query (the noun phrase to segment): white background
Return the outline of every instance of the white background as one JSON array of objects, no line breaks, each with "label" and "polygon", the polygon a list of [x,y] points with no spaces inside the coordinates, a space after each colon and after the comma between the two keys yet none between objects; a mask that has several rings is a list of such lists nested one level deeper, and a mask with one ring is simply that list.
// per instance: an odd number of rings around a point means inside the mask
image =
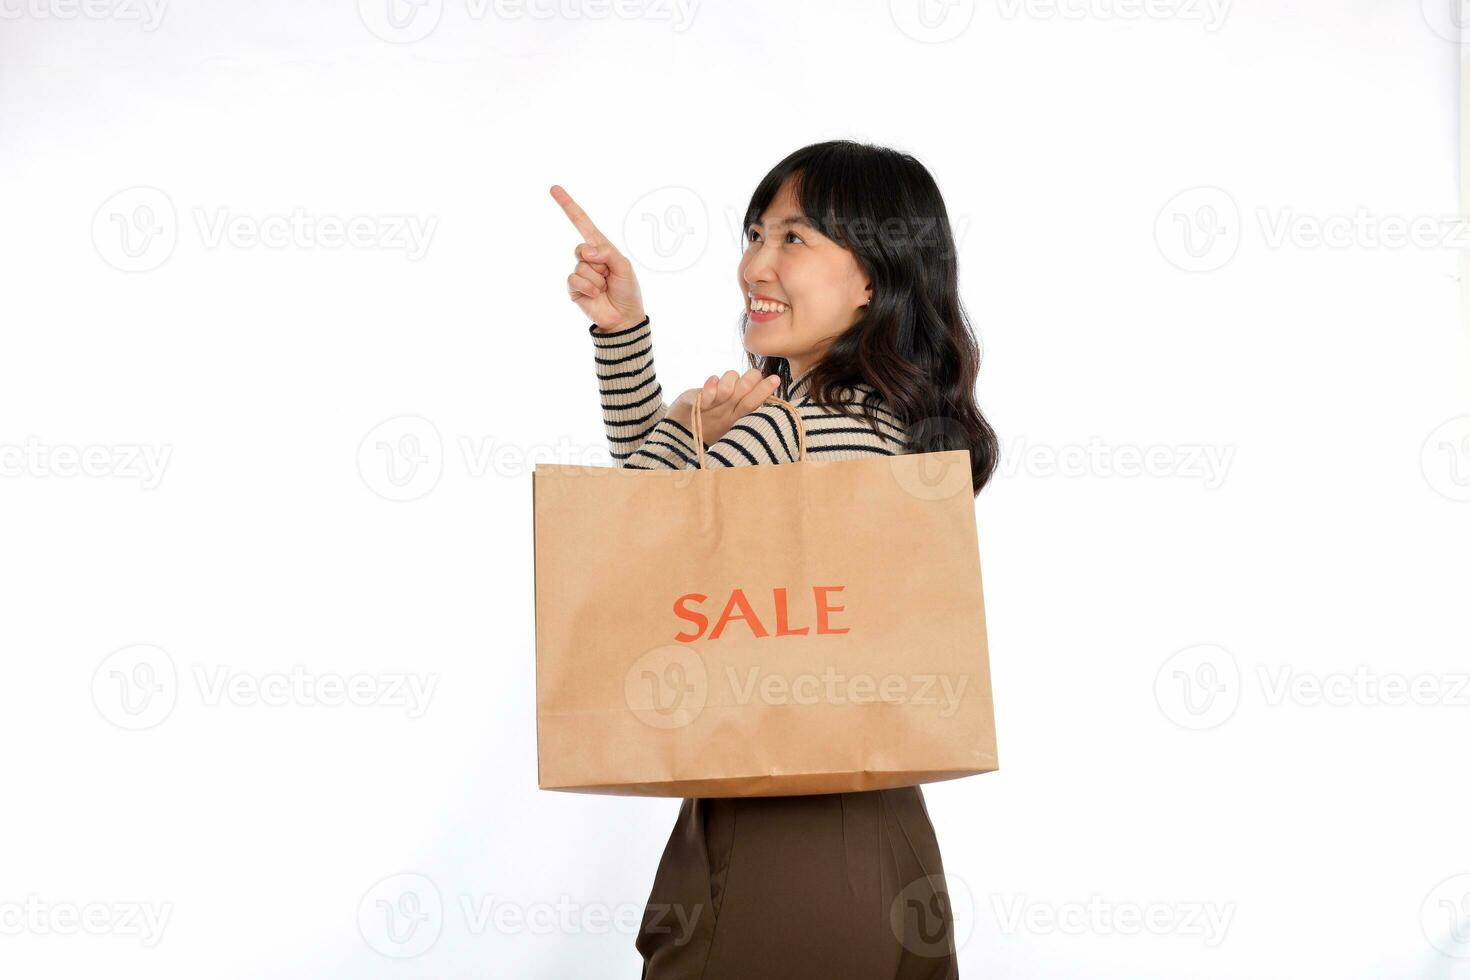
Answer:
[{"label": "white background", "polygon": [[[546,191],[561,182],[639,263],[667,396],[739,363],[736,225],[760,175],[799,145],[842,136],[908,149],[935,173],[959,235],[963,294],[986,351],[978,394],[1005,447],[1001,471],[977,500],[1002,771],[925,789],[965,926],[961,975],[1011,978],[1470,977],[1470,867],[1465,595],[1470,592],[1470,366],[1455,277],[1457,46],[1432,1],[1245,4],[987,1],[932,6],[927,28],[910,3],[702,3],[688,16],[648,3],[628,16],[431,0],[390,22],[386,0],[71,6],[64,0],[2,0],[0,29],[0,603],[5,671],[0,682],[0,974],[9,977],[636,977],[635,923],[679,803],[536,790],[530,461],[607,463],[586,323],[564,293],[576,236]],[[294,670],[318,683],[366,682],[369,703],[327,705],[305,689],[261,697]],[[386,935],[380,904],[423,897],[415,930]],[[1437,229],[1432,244],[1386,246],[1379,232],[1412,220]],[[332,248],[315,234],[356,217],[365,238]],[[393,685],[410,674],[433,686],[416,708]],[[1420,703],[1384,703],[1394,680],[1419,684]],[[1158,934],[1117,925],[1131,913],[1157,917]],[[95,935],[68,926],[67,914],[95,916]],[[414,247],[397,225],[431,229]]]}]

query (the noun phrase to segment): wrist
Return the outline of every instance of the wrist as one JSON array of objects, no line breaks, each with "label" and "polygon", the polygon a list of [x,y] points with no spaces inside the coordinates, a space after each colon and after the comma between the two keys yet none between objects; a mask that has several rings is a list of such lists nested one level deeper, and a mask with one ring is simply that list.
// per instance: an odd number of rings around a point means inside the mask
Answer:
[{"label": "wrist", "polygon": [[686,402],[676,399],[666,413],[669,418],[678,423],[687,431],[692,432],[693,421],[692,416],[692,407]]},{"label": "wrist", "polygon": [[594,323],[590,330],[595,334],[607,334],[625,331],[641,325],[648,320],[648,316],[641,312],[636,316],[606,323]]}]

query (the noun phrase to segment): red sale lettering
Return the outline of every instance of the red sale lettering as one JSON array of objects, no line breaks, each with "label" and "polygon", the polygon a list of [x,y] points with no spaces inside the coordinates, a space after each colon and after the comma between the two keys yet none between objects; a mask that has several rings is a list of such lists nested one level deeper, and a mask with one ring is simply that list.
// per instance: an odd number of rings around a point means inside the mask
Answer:
[{"label": "red sale lettering", "polygon": [[[709,630],[708,640],[719,639],[730,624],[742,621],[755,638],[764,638],[771,635],[743,589],[735,588],[730,594],[713,628]],[[692,625],[693,632],[684,631],[674,635],[677,641],[690,642],[703,638],[710,619],[698,607],[710,598],[706,594],[689,593],[678,598],[672,606],[676,617]],[[851,630],[847,627],[836,627],[831,624],[831,615],[845,611],[845,606],[831,604],[829,593],[840,592],[845,586],[813,586],[812,591],[817,634],[844,634]],[[777,636],[805,635],[812,631],[810,626],[792,627],[786,588],[773,588],[772,605]]]},{"label": "red sale lettering", "polygon": [[777,635],[791,635],[806,634],[810,627],[802,627],[797,630],[788,630],[786,596],[786,588],[775,589],[776,601]]},{"label": "red sale lettering", "polygon": [[[737,619],[747,622],[756,638],[768,635],[748,603],[742,590],[736,588],[732,593],[723,613],[709,636],[710,639],[718,639],[726,626],[730,621]],[[735,615],[734,610],[738,607],[741,611],[739,615]]]},{"label": "red sale lettering", "polygon": [[698,602],[704,602],[708,597],[702,594],[693,593],[680,597],[674,604],[674,612],[677,617],[696,624],[698,630],[692,634],[678,633],[675,639],[681,642],[689,642],[699,638],[708,624],[708,619],[701,612],[686,610],[685,605],[686,601],[692,599]]},{"label": "red sale lettering", "polygon": [[839,591],[844,587],[838,586],[814,586],[813,591],[817,601],[818,633],[845,633],[849,632],[848,628],[835,629],[828,626],[828,612],[839,612],[845,610],[845,606],[826,606],[826,592]]}]

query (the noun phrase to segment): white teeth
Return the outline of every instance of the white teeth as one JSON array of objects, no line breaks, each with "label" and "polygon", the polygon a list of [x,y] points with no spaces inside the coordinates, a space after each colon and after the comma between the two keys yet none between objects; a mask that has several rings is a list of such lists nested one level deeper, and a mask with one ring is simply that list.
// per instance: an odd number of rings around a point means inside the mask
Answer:
[{"label": "white teeth", "polygon": [[787,305],[773,301],[757,300],[751,300],[751,306],[752,310],[760,312],[784,312],[790,308]]}]

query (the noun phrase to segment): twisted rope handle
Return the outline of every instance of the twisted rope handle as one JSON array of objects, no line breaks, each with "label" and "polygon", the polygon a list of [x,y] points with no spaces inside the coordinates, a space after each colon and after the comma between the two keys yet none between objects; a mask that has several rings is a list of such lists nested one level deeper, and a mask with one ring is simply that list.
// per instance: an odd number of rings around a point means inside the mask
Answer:
[{"label": "twisted rope handle", "polygon": [[[804,422],[796,407],[792,403],[773,395],[764,399],[763,404],[770,403],[778,404],[787,410],[793,418],[798,438],[798,461],[805,461],[807,457]],[[702,436],[701,405],[702,397],[695,399],[692,412],[692,427],[697,456],[698,469],[709,469],[705,464],[704,442]]]}]

